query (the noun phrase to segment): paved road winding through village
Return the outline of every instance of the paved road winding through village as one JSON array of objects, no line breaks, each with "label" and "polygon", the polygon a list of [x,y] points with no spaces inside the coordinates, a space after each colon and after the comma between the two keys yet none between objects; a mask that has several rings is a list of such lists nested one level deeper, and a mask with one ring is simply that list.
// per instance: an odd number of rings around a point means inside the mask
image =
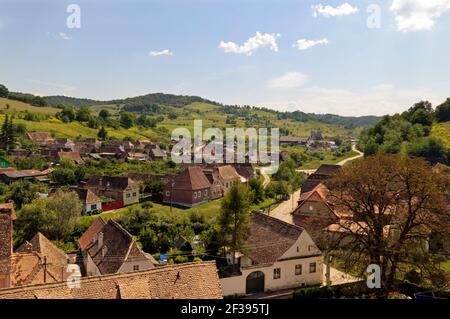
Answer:
[{"label": "paved road winding through village", "polygon": [[[293,223],[292,212],[296,206],[300,195],[300,189],[292,194],[290,199],[282,202],[275,208],[269,213],[269,215],[289,223]],[[363,152],[357,150],[355,144],[352,145],[352,150],[358,153],[358,155],[343,160],[336,164],[342,166],[349,162],[364,156]],[[316,168],[311,170],[296,170],[299,172],[303,172],[309,175],[315,172]],[[270,182],[270,177],[269,180]]]}]

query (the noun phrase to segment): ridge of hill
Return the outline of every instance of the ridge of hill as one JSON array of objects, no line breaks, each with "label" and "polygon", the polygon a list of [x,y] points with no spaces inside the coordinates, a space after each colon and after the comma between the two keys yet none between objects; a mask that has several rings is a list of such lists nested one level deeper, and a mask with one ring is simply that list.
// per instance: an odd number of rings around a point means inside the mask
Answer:
[{"label": "ridge of hill", "polygon": [[369,127],[374,125],[382,118],[377,116],[367,116],[355,117],[343,116],[332,114],[325,114],[305,113],[300,111],[288,112],[278,111],[262,107],[256,107],[232,105],[226,105],[197,96],[179,95],[160,93],[151,93],[151,94],[121,99],[116,99],[104,101],[90,99],[70,97],[60,95],[58,96],[49,96],[45,97],[49,105],[54,106],[71,106],[77,108],[83,105],[102,107],[113,107],[129,112],[150,114],[163,113],[167,114],[174,111],[173,108],[180,109],[184,108],[194,103],[201,103],[213,105],[221,107],[221,111],[230,115],[237,114],[241,114],[249,109],[259,110],[268,113],[276,114],[278,118],[291,119],[302,122],[315,121],[322,123],[356,127]]}]

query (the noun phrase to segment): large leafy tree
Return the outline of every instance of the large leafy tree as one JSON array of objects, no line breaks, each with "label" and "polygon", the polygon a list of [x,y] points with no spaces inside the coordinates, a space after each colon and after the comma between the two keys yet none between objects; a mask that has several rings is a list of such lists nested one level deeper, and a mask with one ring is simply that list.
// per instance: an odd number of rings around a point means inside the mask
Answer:
[{"label": "large leafy tree", "polygon": [[125,128],[129,128],[133,126],[135,122],[136,118],[136,115],[132,113],[128,112],[122,112],[120,116],[120,121],[121,125]]},{"label": "large leafy tree", "polygon": [[42,189],[42,186],[36,184],[29,181],[18,181],[11,184],[9,188],[10,195],[10,199],[14,202],[16,209],[20,209],[22,206],[31,202],[39,197],[39,193]]},{"label": "large leafy tree", "polygon": [[428,248],[427,239],[434,234],[442,235],[449,234],[449,213],[447,204],[448,198],[447,190],[448,180],[442,176],[434,173],[429,165],[423,159],[403,157],[398,155],[375,155],[360,161],[355,161],[346,166],[326,183],[330,190],[329,199],[336,211],[347,212],[353,215],[352,220],[344,219],[337,222],[337,226],[342,232],[336,239],[344,250],[344,259],[349,266],[353,263],[362,275],[369,264],[378,264],[381,268],[381,289],[377,290],[379,297],[384,297],[395,288],[395,280],[402,277],[405,271],[414,268],[423,275],[431,279],[437,274],[444,275],[436,267]]},{"label": "large leafy tree", "polygon": [[98,132],[97,135],[99,139],[103,141],[106,140],[107,136],[108,136],[108,132],[106,130],[104,126],[102,126]]},{"label": "large leafy tree", "polygon": [[445,122],[450,121],[450,98],[446,98],[448,99],[442,104],[436,107],[435,115],[438,122]]},{"label": "large leafy tree", "polygon": [[85,122],[89,121],[89,120],[91,116],[89,107],[85,105],[82,105],[76,112],[76,120],[78,121]]},{"label": "large leafy tree", "polygon": [[8,98],[9,91],[6,86],[5,86],[1,84],[0,85],[0,97],[6,98],[7,96]]},{"label": "large leafy tree", "polygon": [[219,216],[218,221],[222,238],[224,242],[224,246],[231,248],[233,255],[233,262],[235,257],[235,252],[244,248],[244,245],[249,235],[250,221],[250,207],[252,199],[252,194],[247,185],[237,184],[230,188],[228,192],[223,199]]},{"label": "large leafy tree", "polygon": [[104,109],[102,109],[99,113],[99,117],[103,119],[104,120],[108,119],[110,116],[110,114],[108,110]]},{"label": "large leafy tree", "polygon": [[16,222],[17,237],[18,241],[28,240],[38,232],[42,233],[48,238],[52,240],[67,240],[73,231],[79,216],[81,215],[82,205],[77,196],[74,192],[69,192],[61,190],[57,190],[55,194],[47,198],[39,198],[24,206],[18,213],[18,218]]}]

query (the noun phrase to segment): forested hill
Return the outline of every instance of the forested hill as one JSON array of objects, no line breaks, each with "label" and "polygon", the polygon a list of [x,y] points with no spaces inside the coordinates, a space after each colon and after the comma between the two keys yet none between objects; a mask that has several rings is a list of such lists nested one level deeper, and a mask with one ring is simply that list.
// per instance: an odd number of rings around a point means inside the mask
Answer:
[{"label": "forested hill", "polygon": [[358,146],[366,155],[381,154],[407,154],[413,156],[425,158],[431,162],[441,162],[450,165],[450,97],[446,101],[434,108],[430,102],[424,101],[415,104],[406,111],[400,114],[396,114],[392,116],[386,116],[373,127],[363,130],[360,136]]},{"label": "forested hill", "polygon": [[121,99],[117,99],[105,101],[94,100],[90,99],[78,98],[63,96],[46,96],[47,101],[50,106],[66,106],[79,107],[83,105],[117,105],[126,106],[130,108],[134,107],[138,113],[142,109],[144,113],[146,109],[153,105],[168,106],[180,108],[196,102],[218,105],[218,103],[196,96],[188,96],[159,93],[153,93],[145,95]]},{"label": "forested hill", "polygon": [[120,106],[122,110],[130,112],[147,114],[170,113],[170,107],[181,108],[185,107],[194,103],[205,103],[222,107],[221,112],[231,115],[239,115],[245,113],[250,109],[259,110],[277,115],[281,119],[290,119],[301,122],[315,121],[327,124],[341,125],[349,127],[369,127],[374,125],[380,121],[382,117],[373,116],[351,117],[342,116],[331,114],[310,114],[299,111],[289,112],[281,112],[266,108],[231,105],[225,105],[221,103],[209,100],[196,96],[188,96],[158,93],[154,93],[141,96],[106,101],[60,96],[47,96],[46,99],[50,106],[58,107],[69,106],[77,108],[83,105],[97,106],[108,105],[113,105]]}]

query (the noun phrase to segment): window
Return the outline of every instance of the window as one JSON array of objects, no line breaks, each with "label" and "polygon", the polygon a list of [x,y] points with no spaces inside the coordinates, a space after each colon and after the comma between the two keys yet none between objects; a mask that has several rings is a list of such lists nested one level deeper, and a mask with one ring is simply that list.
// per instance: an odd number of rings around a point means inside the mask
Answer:
[{"label": "window", "polygon": [[314,209],[312,205],[310,205],[309,208],[310,211],[313,211]]},{"label": "window", "polygon": [[297,252],[299,252],[299,246],[295,247],[297,248]]},{"label": "window", "polygon": [[133,192],[133,197],[136,197],[137,193],[136,195],[136,192]]},{"label": "window", "polygon": [[206,197],[208,193],[208,191],[206,190],[204,190],[204,197]]},{"label": "window", "polygon": [[281,275],[281,268],[275,268],[273,272],[273,279],[280,279]]},{"label": "window", "polygon": [[198,191],[198,198],[201,198],[201,191]]},{"label": "window", "polygon": [[97,204],[92,204],[91,206],[91,210],[96,210],[97,208]]},{"label": "window", "polygon": [[295,266],[295,275],[301,275],[302,273],[302,265],[300,264],[296,265]]},{"label": "window", "polygon": [[126,195],[126,198],[130,198],[131,196],[130,192],[129,194],[128,192]]},{"label": "window", "polygon": [[139,271],[139,265],[133,265],[133,271]]},{"label": "window", "polygon": [[309,272],[311,273],[315,273],[316,271],[316,263],[314,262],[315,263],[310,263]]},{"label": "window", "polygon": [[166,196],[170,196],[170,191],[166,191]]},{"label": "window", "polygon": [[198,198],[197,197],[197,192],[194,192],[194,199]]}]

